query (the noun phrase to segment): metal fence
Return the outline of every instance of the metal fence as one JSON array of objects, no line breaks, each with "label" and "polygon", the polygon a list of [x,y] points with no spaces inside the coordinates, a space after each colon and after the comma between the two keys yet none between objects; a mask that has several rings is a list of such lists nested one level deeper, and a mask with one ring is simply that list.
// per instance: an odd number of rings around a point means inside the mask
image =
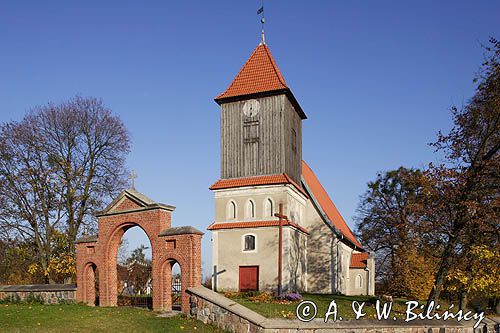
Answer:
[{"label": "metal fence", "polygon": [[172,300],[172,309],[175,310],[179,310],[181,309],[182,299],[182,291],[181,280],[178,278],[172,281],[172,292],[171,296]]},{"label": "metal fence", "polygon": [[126,295],[119,295],[118,298],[118,305],[121,306],[128,306],[145,308],[152,309],[152,299],[151,295],[130,296]]},{"label": "metal fence", "polygon": [[[145,308],[152,309],[152,297],[149,293],[148,295],[118,295],[118,306],[128,306]],[[172,297],[172,310],[181,310],[182,298],[182,287],[180,278],[175,278],[172,282],[171,299]]]}]

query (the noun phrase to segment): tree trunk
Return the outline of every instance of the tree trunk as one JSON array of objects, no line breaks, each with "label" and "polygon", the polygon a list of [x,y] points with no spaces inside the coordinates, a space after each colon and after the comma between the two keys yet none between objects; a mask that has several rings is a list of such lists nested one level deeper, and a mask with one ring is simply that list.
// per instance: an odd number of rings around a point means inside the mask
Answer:
[{"label": "tree trunk", "polygon": [[467,292],[462,289],[460,292],[459,297],[459,310],[465,310],[467,306],[468,299],[468,295]]},{"label": "tree trunk", "polygon": [[452,250],[455,245],[455,239],[450,239],[443,253],[440,265],[435,277],[435,281],[427,300],[425,309],[427,309],[432,301],[436,303],[438,302],[445,280],[446,275],[450,266],[451,261],[452,257]]}]

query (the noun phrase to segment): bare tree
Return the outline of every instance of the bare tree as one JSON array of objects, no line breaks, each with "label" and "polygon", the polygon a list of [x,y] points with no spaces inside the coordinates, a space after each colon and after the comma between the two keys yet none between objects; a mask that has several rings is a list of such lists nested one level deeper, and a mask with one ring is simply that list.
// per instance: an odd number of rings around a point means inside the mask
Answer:
[{"label": "bare tree", "polygon": [[95,224],[93,214],[103,208],[104,202],[126,185],[125,159],[130,148],[129,135],[121,120],[105,107],[100,99],[77,97],[59,104],[50,103],[44,106],[34,108],[19,122],[4,123],[0,128],[0,209],[0,230],[2,234],[34,241],[39,255],[38,261],[44,271],[48,268],[51,256],[51,241],[55,229],[64,233],[72,247],[83,226],[91,230]]}]

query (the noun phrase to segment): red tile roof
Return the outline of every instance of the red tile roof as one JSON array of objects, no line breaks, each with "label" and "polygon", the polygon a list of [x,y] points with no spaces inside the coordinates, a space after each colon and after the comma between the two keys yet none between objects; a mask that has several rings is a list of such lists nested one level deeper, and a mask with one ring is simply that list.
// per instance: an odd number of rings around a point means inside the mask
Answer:
[{"label": "red tile roof", "polygon": [[307,164],[302,160],[302,176],[305,182],[306,188],[309,192],[310,196],[314,199],[337,230],[345,237],[358,247],[362,249],[362,246],[357,239],[339,212],[326,191],[321,184],[316,176]]},{"label": "red tile roof", "polygon": [[353,253],[351,257],[350,269],[351,268],[366,268],[367,266],[367,260],[369,256],[368,253]]},{"label": "red tile roof", "polygon": [[[209,230],[234,229],[241,228],[271,227],[279,226],[279,220],[270,220],[268,221],[256,221],[238,222],[218,223],[214,223],[207,228]],[[295,228],[305,233],[310,234],[307,230],[294,222],[285,220],[282,225],[285,226],[290,226]]]},{"label": "red tile roof", "polygon": [[214,190],[232,188],[250,186],[268,185],[287,184],[291,184],[299,191],[307,197],[308,197],[307,193],[287,175],[284,173],[282,174],[268,175],[248,177],[238,178],[225,179],[221,179],[215,182],[209,189]]},{"label": "red tile roof", "polygon": [[277,66],[275,61],[266,44],[260,44],[253,52],[250,57],[241,69],[226,91],[216,97],[216,100],[232,97],[272,91],[288,89],[287,85],[282,75]]},{"label": "red tile roof", "polygon": [[282,93],[286,94],[296,111],[302,119],[308,119],[298,102],[287,85],[267,45],[265,44],[259,44],[227,89],[216,97],[215,101],[220,104],[224,101],[236,100],[244,96],[249,97],[256,94],[265,94]]}]

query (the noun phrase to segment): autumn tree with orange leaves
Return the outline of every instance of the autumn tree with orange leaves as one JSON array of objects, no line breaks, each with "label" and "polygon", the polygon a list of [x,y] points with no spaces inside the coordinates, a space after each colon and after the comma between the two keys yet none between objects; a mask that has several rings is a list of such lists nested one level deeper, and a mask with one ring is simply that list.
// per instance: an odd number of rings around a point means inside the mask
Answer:
[{"label": "autumn tree with orange leaves", "polygon": [[[468,292],[488,289],[492,285],[500,285],[500,277],[491,270],[483,274],[469,274],[479,265],[490,268],[492,262],[498,262],[500,231],[500,85],[500,42],[492,38],[486,49],[486,58],[475,80],[477,87],[474,95],[464,107],[451,107],[454,125],[449,133],[439,133],[436,142],[431,145],[445,157],[441,164],[430,164],[424,171],[402,168],[379,175],[376,180],[368,184],[368,190],[363,197],[358,210],[357,225],[358,233],[369,249],[376,251],[381,278],[395,289],[420,297],[427,293],[427,304],[438,299],[445,288],[456,290],[460,295],[461,306],[465,305]],[[416,285],[420,285],[421,291],[416,293],[407,290],[407,279],[414,279]],[[431,282],[418,280],[416,276],[422,272],[431,277]],[[418,269],[408,270],[412,258]],[[494,295],[486,292],[482,296]],[[401,274],[410,275],[401,278]]]}]

